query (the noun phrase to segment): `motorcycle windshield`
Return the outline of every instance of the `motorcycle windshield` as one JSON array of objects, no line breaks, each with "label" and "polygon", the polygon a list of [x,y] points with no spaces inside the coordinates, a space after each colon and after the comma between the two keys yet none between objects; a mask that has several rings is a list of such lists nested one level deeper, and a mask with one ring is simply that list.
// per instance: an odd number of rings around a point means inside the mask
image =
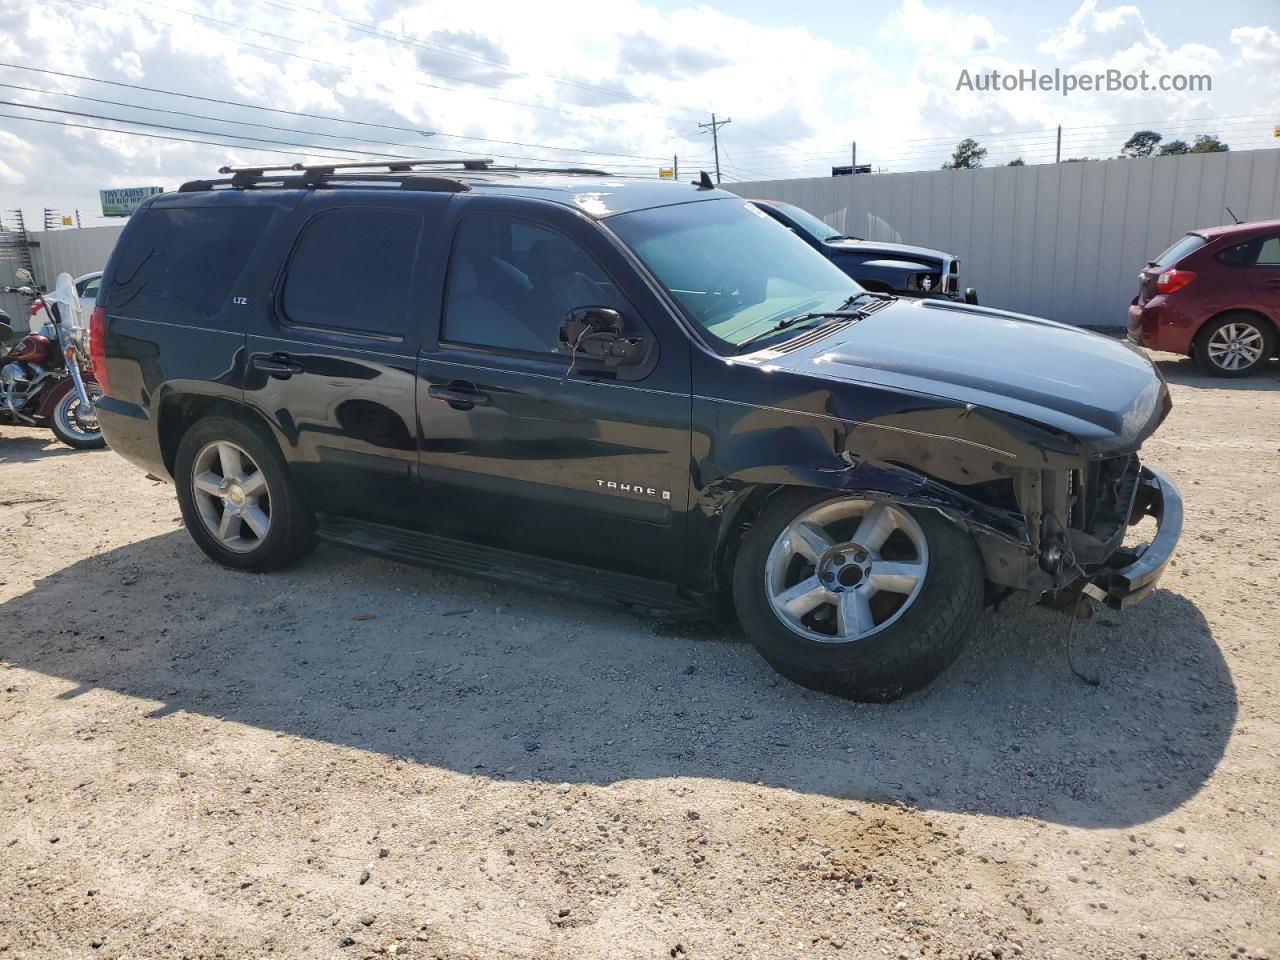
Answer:
[{"label": "motorcycle windshield", "polygon": [[58,275],[53,291],[45,295],[45,300],[56,305],[57,320],[65,327],[69,335],[74,336],[84,329],[84,322],[81,316],[80,301],[72,278],[69,273],[63,272]]}]

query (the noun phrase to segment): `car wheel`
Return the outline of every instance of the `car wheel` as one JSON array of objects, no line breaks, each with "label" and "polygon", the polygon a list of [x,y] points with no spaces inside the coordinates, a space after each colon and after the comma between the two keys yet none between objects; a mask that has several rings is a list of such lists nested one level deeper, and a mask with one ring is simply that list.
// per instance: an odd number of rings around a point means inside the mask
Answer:
[{"label": "car wheel", "polygon": [[734,601],[742,626],[763,657],[783,675],[807,687],[858,700],[888,701],[926,684],[954,660],[972,634],[983,601],[983,570],[973,538],[936,512],[883,501],[797,491],[780,496],[765,509],[745,536],[734,567]]},{"label": "car wheel", "polygon": [[62,442],[75,449],[100,449],[106,447],[106,442],[99,427],[95,403],[102,396],[101,388],[95,383],[84,383],[90,402],[87,408],[81,403],[77,390],[71,390],[61,398],[55,407],[49,423],[53,432]]},{"label": "car wheel", "polygon": [[198,421],[180,440],[175,467],[175,483],[184,521],[191,536],[206,554],[223,565],[244,570],[263,571],[282,567],[307,555],[314,543],[314,518],[302,499],[284,458],[272,439],[240,420],[218,417]]},{"label": "car wheel", "polygon": [[1207,323],[1197,338],[1194,350],[1195,358],[1201,367],[1215,375],[1226,377],[1244,376],[1256,371],[1274,355],[1275,347],[1272,330],[1265,322],[1249,314],[1229,314]]}]

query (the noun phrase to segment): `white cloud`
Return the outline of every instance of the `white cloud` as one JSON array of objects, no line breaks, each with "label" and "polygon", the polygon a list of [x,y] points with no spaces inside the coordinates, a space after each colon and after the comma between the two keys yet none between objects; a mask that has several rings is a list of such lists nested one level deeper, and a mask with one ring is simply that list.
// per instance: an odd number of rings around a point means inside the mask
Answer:
[{"label": "white cloud", "polygon": [[[175,111],[165,114],[26,91],[0,90],[0,98],[118,118],[110,121],[44,113],[41,118],[143,131],[130,118],[200,131],[150,130],[157,135],[217,140],[212,131],[317,145],[311,150],[280,144],[213,147],[0,118],[0,136],[22,148],[4,148],[0,178],[23,177],[22,192],[5,189],[0,205],[93,207],[99,186],[155,183],[171,188],[187,178],[209,176],[223,162],[366,154],[483,155],[510,162],[556,160],[649,175],[678,152],[682,172],[711,166],[710,138],[696,128],[713,111],[733,122],[722,130],[721,154],[728,176],[746,178],[819,173],[846,158],[852,138],[859,141],[859,159],[896,169],[938,166],[944,151],[962,136],[1017,131],[1025,138],[992,145],[991,163],[1019,152],[1043,160],[1044,141],[1024,137],[1060,122],[1069,127],[1262,110],[1269,99],[1254,77],[1278,56],[1280,38],[1268,27],[1239,26],[1232,33],[1231,60],[1204,44],[1169,45],[1135,5],[1086,0],[1040,43],[1011,16],[1000,22],[928,0],[902,0],[862,48],[840,48],[824,35],[822,22],[774,29],[705,5],[660,11],[639,0],[542,2],[502,0],[477,5],[381,0],[304,0],[330,12],[289,13],[290,3],[216,0],[193,10],[236,26],[198,20],[169,4],[119,0],[109,12],[57,0],[0,0],[0,59],[148,87],[375,124],[338,123],[0,68],[0,82]],[[1215,73],[1213,95],[978,94],[954,90],[959,71],[1055,67]],[[1101,140],[1076,150],[1104,156],[1119,147]],[[0,114],[37,116],[19,108],[0,106]],[[66,43],[66,37],[93,37],[93,43]]]},{"label": "white cloud", "polygon": [[920,0],[904,0],[901,6],[891,17],[888,24],[879,31],[880,40],[895,40],[908,38],[920,49],[926,51],[944,51],[948,53],[980,53],[993,50],[1006,39],[997,33],[991,21],[979,15],[960,15],[947,8],[929,8]]},{"label": "white cloud", "polygon": [[1239,50],[1241,57],[1245,64],[1272,67],[1280,67],[1280,34],[1266,26],[1235,27],[1231,33],[1231,41]]}]

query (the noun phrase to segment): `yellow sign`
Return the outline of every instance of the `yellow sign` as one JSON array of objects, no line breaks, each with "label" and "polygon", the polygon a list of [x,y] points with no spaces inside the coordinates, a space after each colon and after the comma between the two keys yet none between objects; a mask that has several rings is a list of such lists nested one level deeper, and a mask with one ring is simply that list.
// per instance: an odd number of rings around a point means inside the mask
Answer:
[{"label": "yellow sign", "polygon": [[[659,178],[666,179],[674,179],[674,169],[671,167],[660,167],[658,172]],[[1280,128],[1277,128],[1277,136],[1280,136]]]},{"label": "yellow sign", "polygon": [[1280,126],[1276,126],[1274,129],[1274,137],[1280,138]]},{"label": "yellow sign", "polygon": [[63,226],[73,226],[73,220],[71,216],[67,215],[62,215],[61,220]]}]

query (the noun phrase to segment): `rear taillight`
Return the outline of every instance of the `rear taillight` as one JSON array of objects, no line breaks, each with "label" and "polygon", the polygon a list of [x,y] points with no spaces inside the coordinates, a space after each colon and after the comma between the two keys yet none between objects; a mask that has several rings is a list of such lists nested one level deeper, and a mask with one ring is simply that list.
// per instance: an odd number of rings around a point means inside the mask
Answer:
[{"label": "rear taillight", "polygon": [[104,394],[110,393],[105,360],[105,326],[106,316],[105,309],[101,306],[95,306],[90,316],[89,329],[89,349],[91,366],[96,379]]},{"label": "rear taillight", "polygon": [[1157,278],[1156,285],[1157,293],[1168,294],[1178,291],[1192,282],[1197,277],[1194,272],[1186,270],[1171,269],[1163,272]]}]

